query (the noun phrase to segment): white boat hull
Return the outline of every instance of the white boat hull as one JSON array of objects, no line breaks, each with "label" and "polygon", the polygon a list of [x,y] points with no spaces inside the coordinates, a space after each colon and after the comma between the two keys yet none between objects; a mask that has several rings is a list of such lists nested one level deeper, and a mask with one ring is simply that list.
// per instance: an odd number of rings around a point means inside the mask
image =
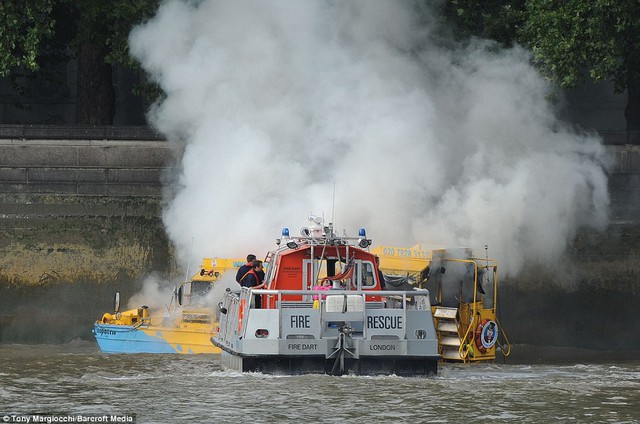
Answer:
[{"label": "white boat hull", "polygon": [[247,306],[240,312],[241,298],[250,299],[251,293],[245,289],[239,296],[229,292],[224,301],[219,334],[211,339],[213,344],[222,349],[222,364],[225,368],[246,372],[283,373],[290,374],[322,373],[334,374],[425,376],[437,373],[437,364],[440,359],[437,340],[427,293],[411,294],[422,302],[419,308],[408,306],[405,293],[403,308],[387,308],[380,302],[366,302],[367,295],[355,293],[334,295],[339,299],[350,299],[352,307],[333,307],[331,296],[323,303],[297,302],[279,302],[281,308],[271,309],[253,309]]}]

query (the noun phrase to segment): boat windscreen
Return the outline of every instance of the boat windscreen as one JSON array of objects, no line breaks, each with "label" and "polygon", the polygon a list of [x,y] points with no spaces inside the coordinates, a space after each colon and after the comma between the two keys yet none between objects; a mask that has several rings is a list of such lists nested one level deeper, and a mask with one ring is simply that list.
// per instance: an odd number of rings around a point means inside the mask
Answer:
[{"label": "boat windscreen", "polygon": [[211,282],[207,281],[191,281],[191,304],[197,304],[205,302],[208,295],[211,290],[212,286]]}]

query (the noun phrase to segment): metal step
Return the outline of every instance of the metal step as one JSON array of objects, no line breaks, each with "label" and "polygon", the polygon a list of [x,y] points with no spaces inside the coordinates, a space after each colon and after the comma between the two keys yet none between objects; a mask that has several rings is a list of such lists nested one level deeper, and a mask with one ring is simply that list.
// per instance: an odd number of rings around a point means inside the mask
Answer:
[{"label": "metal step", "polygon": [[460,354],[458,350],[459,349],[444,349],[442,353],[442,359],[447,360],[453,360],[462,361],[463,359]]},{"label": "metal step", "polygon": [[458,313],[458,309],[456,308],[440,307],[436,307],[434,315],[435,318],[442,319],[456,319]]},{"label": "metal step", "polygon": [[439,332],[453,333],[458,334],[458,331],[457,326],[455,322],[446,321],[444,322],[439,322],[437,328]]},{"label": "metal step", "polygon": [[458,348],[460,345],[460,340],[458,337],[448,336],[444,336],[446,337],[442,337],[440,341],[440,345],[445,346],[450,346]]}]

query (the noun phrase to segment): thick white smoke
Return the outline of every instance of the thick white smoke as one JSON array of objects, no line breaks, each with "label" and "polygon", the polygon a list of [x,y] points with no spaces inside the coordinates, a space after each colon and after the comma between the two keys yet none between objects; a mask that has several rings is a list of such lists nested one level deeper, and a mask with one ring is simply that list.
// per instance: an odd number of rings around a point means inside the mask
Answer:
[{"label": "thick white smoke", "polygon": [[126,302],[126,309],[140,308],[144,305],[149,307],[153,311],[158,311],[162,312],[168,307],[171,302],[174,289],[174,283],[164,280],[157,275],[153,274],[146,277],[142,284],[142,288],[129,299]]},{"label": "thick white smoke", "polygon": [[176,192],[163,213],[167,230],[186,264],[194,236],[193,262],[205,256],[236,257],[251,252],[261,255],[271,248],[285,225],[296,233],[310,213],[332,215],[334,183],[336,228],[355,235],[359,227],[366,227],[375,244],[465,246],[482,251],[485,243],[507,273],[515,273],[526,260],[549,261],[559,256],[580,226],[603,227],[607,223],[608,195],[601,163],[604,153],[597,137],[576,135],[558,121],[545,97],[548,86],[530,65],[528,53],[518,47],[500,51],[483,43],[456,50],[441,48],[428,37],[438,28],[419,21],[410,1],[210,1],[165,1],[154,18],[131,33],[131,51],[168,95],[150,112],[150,119],[168,138],[187,142]]}]

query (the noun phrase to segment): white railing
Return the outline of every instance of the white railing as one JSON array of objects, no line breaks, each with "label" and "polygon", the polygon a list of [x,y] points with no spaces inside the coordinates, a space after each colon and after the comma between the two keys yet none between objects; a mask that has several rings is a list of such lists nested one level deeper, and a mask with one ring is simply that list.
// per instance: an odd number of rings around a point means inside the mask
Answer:
[{"label": "white railing", "polygon": [[[342,313],[355,319],[348,319],[344,321],[365,321],[368,312],[382,309],[401,310],[403,320],[406,324],[406,311],[431,311],[428,290],[405,291],[373,290],[362,291],[350,290],[331,290],[327,291],[299,290],[277,290],[263,289],[253,290],[243,287],[240,292],[226,291],[222,304],[226,313],[221,314],[219,338],[224,341],[230,342],[233,336],[244,337],[244,333],[251,311],[251,300],[253,295],[265,295],[268,300],[262,304],[268,304],[275,299],[280,321],[282,321],[282,311],[288,307],[295,307],[302,304],[305,308],[314,307],[314,303],[311,299],[314,295],[320,298],[317,305],[320,310],[320,319],[321,323],[325,317],[330,319],[340,317]],[[362,297],[361,310],[348,309],[346,303],[343,311],[331,311],[326,308],[326,298],[333,296],[346,296],[355,296]],[[282,299],[286,296],[300,296],[301,300]],[[366,324],[362,330],[366,331]],[[379,299],[385,298],[386,302]],[[404,330],[406,338],[406,326]],[[369,303],[372,307],[368,308]]]}]

